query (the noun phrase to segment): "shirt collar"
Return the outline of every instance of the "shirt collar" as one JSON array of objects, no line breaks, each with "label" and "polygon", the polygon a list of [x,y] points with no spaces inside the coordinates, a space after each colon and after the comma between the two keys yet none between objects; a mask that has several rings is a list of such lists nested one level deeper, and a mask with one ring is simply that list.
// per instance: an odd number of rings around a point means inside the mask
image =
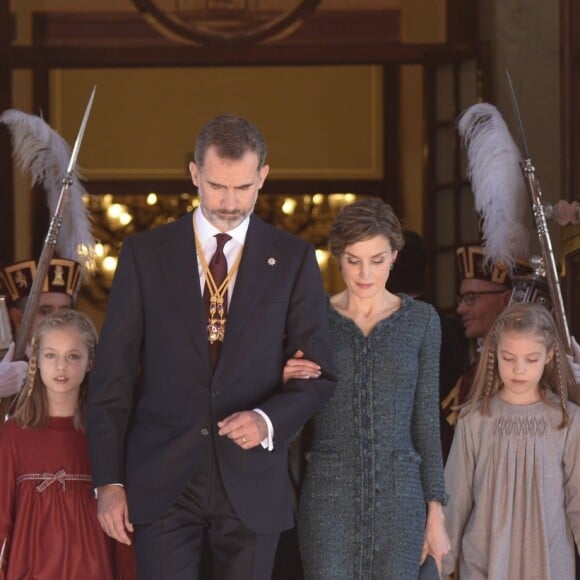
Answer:
[{"label": "shirt collar", "polygon": [[[195,231],[202,246],[204,246],[210,238],[221,232],[212,224],[208,221],[199,207],[194,212],[193,216]],[[240,224],[231,230],[227,231],[227,234],[240,244],[244,245],[250,220],[249,216]]]}]

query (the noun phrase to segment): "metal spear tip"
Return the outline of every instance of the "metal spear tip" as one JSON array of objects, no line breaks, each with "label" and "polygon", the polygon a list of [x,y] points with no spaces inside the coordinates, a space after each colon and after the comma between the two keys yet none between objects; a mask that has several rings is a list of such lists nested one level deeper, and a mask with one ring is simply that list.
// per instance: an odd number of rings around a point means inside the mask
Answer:
[{"label": "metal spear tip", "polygon": [[520,114],[519,106],[517,100],[511,77],[508,69],[506,67],[506,75],[510,91],[513,109],[515,117],[516,122],[522,143],[523,148],[524,152],[524,158],[529,158],[530,156],[527,142]]},{"label": "metal spear tip", "polygon": [[96,86],[95,84],[89,98],[79,130],[73,148],[67,169],[67,174],[71,174],[74,170],[87,124],[90,114],[96,91]]}]

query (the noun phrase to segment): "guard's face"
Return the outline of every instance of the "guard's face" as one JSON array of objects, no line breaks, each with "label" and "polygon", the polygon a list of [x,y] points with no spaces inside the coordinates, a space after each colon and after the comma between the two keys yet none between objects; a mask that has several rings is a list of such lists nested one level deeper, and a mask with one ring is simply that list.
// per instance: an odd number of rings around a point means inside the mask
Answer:
[{"label": "guard's face", "polygon": [[510,293],[508,289],[497,293],[477,294],[480,292],[496,292],[502,288],[498,285],[485,280],[473,279],[464,279],[461,284],[460,289],[460,295],[474,293],[472,304],[468,304],[466,300],[462,300],[458,305],[457,309],[457,313],[461,316],[465,331],[465,336],[471,339],[484,338],[499,315],[508,303]]},{"label": "guard's face", "polygon": [[63,309],[71,308],[72,304],[72,299],[68,294],[56,292],[45,292],[41,294],[38,311],[35,318],[34,328],[45,318],[51,314]]},{"label": "guard's face", "polygon": [[259,159],[256,153],[249,151],[239,160],[224,159],[218,156],[215,147],[210,147],[207,152],[202,166],[198,166],[192,161],[189,166],[191,177],[194,184],[198,189],[201,210],[208,221],[221,231],[226,232],[236,227],[253,212],[258,193],[262,186],[269,170],[269,166],[265,165],[258,170]]},{"label": "guard's face", "polygon": [[[43,292],[40,296],[38,309],[33,322],[33,331],[44,318],[62,309],[71,308],[72,306],[72,299],[70,295],[59,292]],[[10,315],[17,330],[20,328],[24,312],[18,308],[11,308]]]}]

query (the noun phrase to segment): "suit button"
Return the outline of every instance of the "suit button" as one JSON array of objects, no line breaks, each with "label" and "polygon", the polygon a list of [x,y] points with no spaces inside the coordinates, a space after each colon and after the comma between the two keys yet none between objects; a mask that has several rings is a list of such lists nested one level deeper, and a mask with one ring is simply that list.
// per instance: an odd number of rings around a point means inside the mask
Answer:
[{"label": "suit button", "polygon": [[211,397],[215,399],[221,396],[221,392],[219,391],[212,391],[211,393]]},{"label": "suit button", "polygon": [[208,436],[209,434],[209,430],[206,428],[202,428],[200,431],[201,435],[204,436]]}]

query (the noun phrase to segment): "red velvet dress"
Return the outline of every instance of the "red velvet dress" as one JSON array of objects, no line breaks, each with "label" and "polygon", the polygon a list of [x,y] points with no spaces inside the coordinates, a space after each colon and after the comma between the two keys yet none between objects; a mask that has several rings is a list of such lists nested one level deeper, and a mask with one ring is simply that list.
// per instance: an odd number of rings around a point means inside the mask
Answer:
[{"label": "red velvet dress", "polygon": [[49,428],[43,429],[23,429],[10,420],[0,428],[0,550],[5,541],[4,558],[0,571],[0,580],[61,580],[65,579],[102,580],[112,579],[112,544],[100,528],[96,513],[96,502],[92,488],[86,436],[74,428],[72,418],[50,418]]}]

